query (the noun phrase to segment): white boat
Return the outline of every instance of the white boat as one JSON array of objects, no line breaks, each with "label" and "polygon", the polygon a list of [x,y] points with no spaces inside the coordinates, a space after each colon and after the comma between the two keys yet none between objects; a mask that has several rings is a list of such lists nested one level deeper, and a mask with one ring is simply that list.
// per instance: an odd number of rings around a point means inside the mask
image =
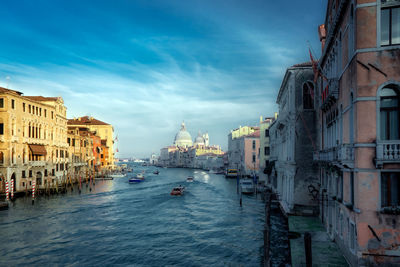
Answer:
[{"label": "white boat", "polygon": [[242,193],[245,194],[253,194],[255,189],[254,186],[253,181],[249,179],[245,179],[240,181],[240,188]]},{"label": "white boat", "polygon": [[143,180],[144,178],[144,177],[143,173],[140,173],[136,174],[136,179],[140,179]]},{"label": "white boat", "polygon": [[116,178],[121,178],[127,176],[125,174],[119,173],[116,173],[109,175],[109,177]]},{"label": "white boat", "polygon": [[194,177],[192,176],[188,176],[186,182],[193,182],[194,181]]}]

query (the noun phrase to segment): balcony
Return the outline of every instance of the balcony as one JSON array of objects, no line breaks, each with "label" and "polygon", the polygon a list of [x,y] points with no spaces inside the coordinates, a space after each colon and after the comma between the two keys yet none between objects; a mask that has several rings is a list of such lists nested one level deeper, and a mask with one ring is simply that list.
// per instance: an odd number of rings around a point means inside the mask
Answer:
[{"label": "balcony", "polygon": [[35,167],[45,167],[46,165],[46,161],[30,161],[29,164],[30,166]]},{"label": "balcony", "polygon": [[354,166],[354,148],[352,144],[342,144],[342,145],[317,152],[313,152],[313,160],[316,161],[335,163],[341,164],[342,165],[346,165],[351,168]]},{"label": "balcony", "polygon": [[321,109],[324,111],[329,109],[337,100],[339,96],[339,79],[337,78],[332,78],[330,79],[329,79],[327,84],[325,88],[323,90],[321,97]]},{"label": "balcony", "polygon": [[376,165],[377,167],[381,167],[386,163],[400,163],[400,140],[384,140],[386,141],[381,141],[377,142],[376,151]]}]

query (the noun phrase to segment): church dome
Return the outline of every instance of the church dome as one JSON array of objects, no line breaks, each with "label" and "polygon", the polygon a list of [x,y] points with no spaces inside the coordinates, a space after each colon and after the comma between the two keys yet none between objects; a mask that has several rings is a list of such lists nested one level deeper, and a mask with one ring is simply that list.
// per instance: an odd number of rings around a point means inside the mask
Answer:
[{"label": "church dome", "polygon": [[203,137],[200,132],[199,132],[197,137],[196,137],[194,145],[205,145],[205,141]]},{"label": "church dome", "polygon": [[183,122],[181,126],[181,127],[180,131],[176,134],[174,144],[177,146],[192,146],[192,138],[190,134],[186,129],[184,122]]}]

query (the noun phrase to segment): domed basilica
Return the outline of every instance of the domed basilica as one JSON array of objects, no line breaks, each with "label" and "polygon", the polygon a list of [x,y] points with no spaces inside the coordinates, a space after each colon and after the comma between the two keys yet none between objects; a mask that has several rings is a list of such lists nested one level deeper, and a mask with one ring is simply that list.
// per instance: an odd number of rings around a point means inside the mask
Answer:
[{"label": "domed basilica", "polygon": [[205,146],[209,146],[209,138],[208,133],[202,135],[199,131],[197,138],[196,136],[196,138],[194,143],[192,142],[192,138],[189,132],[187,131],[186,126],[184,122],[182,122],[180,131],[176,134],[174,142],[174,145],[178,147],[182,147],[201,146],[199,145]]}]

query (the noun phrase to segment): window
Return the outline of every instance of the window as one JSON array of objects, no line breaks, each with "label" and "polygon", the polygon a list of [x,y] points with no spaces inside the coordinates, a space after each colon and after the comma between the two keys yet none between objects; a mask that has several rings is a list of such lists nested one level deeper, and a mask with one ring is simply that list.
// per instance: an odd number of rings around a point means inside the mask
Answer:
[{"label": "window", "polygon": [[256,156],[253,152],[252,158],[252,162],[255,163],[256,161]]},{"label": "window", "polygon": [[399,126],[399,96],[397,88],[393,85],[389,85],[382,89],[380,96],[380,120],[381,140],[398,140],[399,138],[400,127]]},{"label": "window", "polygon": [[26,178],[26,174],[25,171],[22,171],[22,178]]},{"label": "window", "polygon": [[349,184],[350,188],[350,203],[354,205],[354,172],[350,172],[350,186]]},{"label": "window", "polygon": [[11,101],[11,108],[14,109],[15,109],[15,101],[13,98]]},{"label": "window", "polygon": [[26,110],[26,104],[24,102],[22,106],[23,106],[23,112],[27,111]]},{"label": "window", "polygon": [[0,108],[4,108],[4,98],[0,98]]},{"label": "window", "polygon": [[48,110],[44,109],[44,117],[47,117],[47,111]]},{"label": "window", "polygon": [[265,129],[265,137],[269,137],[269,129]]},{"label": "window", "polygon": [[353,252],[355,252],[356,244],[357,241],[355,240],[357,239],[356,236],[356,228],[354,223],[350,223],[350,227],[349,232],[350,230],[350,236],[349,240],[350,244],[349,243],[350,247],[350,250]]},{"label": "window", "polygon": [[252,142],[252,149],[255,150],[256,146],[256,142],[254,139]]},{"label": "window", "polygon": [[0,164],[3,164],[4,162],[4,153],[2,152],[0,152]]},{"label": "window", "polygon": [[28,105],[28,108],[30,114],[31,112],[31,105]]},{"label": "window", "polygon": [[0,135],[4,135],[4,124],[2,123],[0,123]]},{"label": "window", "polygon": [[[396,7],[391,6],[393,7],[382,8],[381,11],[381,45],[383,46],[400,44],[400,6],[394,6]],[[393,2],[395,1],[390,1]]]},{"label": "window", "polygon": [[29,170],[29,177],[32,177],[32,170]]},{"label": "window", "polygon": [[264,155],[270,155],[270,147],[264,147]]},{"label": "window", "polygon": [[387,207],[400,206],[400,173],[392,172],[394,173],[382,173],[381,176],[381,207]]},{"label": "window", "polygon": [[312,82],[308,81],[309,82],[304,83],[303,88],[303,109],[313,109],[313,98],[314,86]]}]

